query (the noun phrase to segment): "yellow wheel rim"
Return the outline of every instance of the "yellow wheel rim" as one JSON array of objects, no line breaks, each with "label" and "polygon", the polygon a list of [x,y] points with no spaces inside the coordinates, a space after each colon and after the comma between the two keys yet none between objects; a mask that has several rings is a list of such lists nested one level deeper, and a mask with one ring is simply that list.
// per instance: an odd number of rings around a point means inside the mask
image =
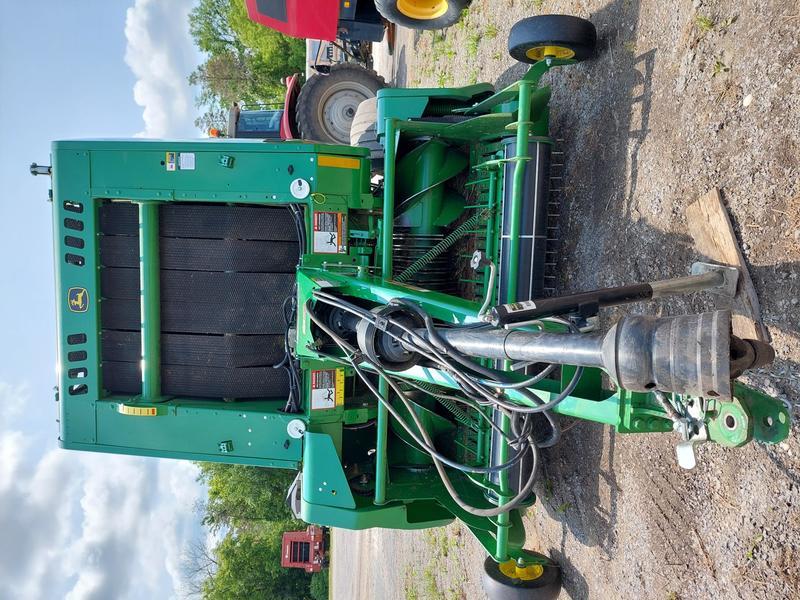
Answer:
[{"label": "yellow wheel rim", "polygon": [[528,49],[526,52],[527,57],[534,60],[542,60],[547,58],[570,59],[576,54],[572,49],[566,47],[556,46],[539,46]]},{"label": "yellow wheel rim", "polygon": [[397,0],[396,5],[398,10],[407,17],[419,20],[429,20],[437,18],[445,14],[448,8],[448,0]]},{"label": "yellow wheel rim", "polygon": [[536,564],[525,566],[519,566],[517,562],[513,559],[499,564],[500,571],[506,576],[513,579],[518,579],[524,581],[531,581],[540,578],[544,572],[544,568],[541,564]]}]

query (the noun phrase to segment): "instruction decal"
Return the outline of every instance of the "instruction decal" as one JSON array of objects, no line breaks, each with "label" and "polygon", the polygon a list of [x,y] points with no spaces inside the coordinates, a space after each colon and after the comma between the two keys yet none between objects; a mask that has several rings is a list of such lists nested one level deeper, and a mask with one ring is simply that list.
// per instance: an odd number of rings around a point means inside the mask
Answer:
[{"label": "instruction decal", "polygon": [[344,405],[344,369],[329,369],[327,370],[312,370],[311,375],[311,410],[321,410],[332,409]]},{"label": "instruction decal", "polygon": [[315,212],[314,217],[313,240],[313,253],[330,254],[347,253],[346,240],[347,233],[346,228],[346,214],[339,212]]},{"label": "instruction decal", "polygon": [[177,171],[177,152],[165,152],[165,166],[167,171]]},{"label": "instruction decal", "polygon": [[195,153],[179,153],[178,158],[178,166],[180,170],[195,170]]}]

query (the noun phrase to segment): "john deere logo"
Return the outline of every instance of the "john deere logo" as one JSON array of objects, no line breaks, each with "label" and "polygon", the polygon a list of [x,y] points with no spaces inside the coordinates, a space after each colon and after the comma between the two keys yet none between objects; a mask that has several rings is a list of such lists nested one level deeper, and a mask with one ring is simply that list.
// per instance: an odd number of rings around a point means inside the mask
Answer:
[{"label": "john deere logo", "polygon": [[68,307],[71,312],[87,312],[89,300],[87,289],[80,287],[73,287],[68,289]]}]

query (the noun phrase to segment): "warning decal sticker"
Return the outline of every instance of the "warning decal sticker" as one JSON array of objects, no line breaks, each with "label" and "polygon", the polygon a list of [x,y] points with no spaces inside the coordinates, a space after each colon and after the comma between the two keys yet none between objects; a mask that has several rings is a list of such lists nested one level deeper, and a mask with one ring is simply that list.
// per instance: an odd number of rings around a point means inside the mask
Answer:
[{"label": "warning decal sticker", "polygon": [[338,212],[314,212],[314,219],[313,244],[313,252],[326,254],[347,253],[346,240],[346,214]]},{"label": "warning decal sticker", "polygon": [[311,374],[311,410],[319,410],[331,409],[344,405],[344,369],[331,369],[329,370],[313,370]]}]

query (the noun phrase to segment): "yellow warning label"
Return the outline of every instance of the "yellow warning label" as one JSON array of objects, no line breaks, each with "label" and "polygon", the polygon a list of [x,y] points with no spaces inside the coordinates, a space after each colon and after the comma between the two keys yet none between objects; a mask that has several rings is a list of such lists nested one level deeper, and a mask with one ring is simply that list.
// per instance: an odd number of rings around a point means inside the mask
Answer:
[{"label": "yellow warning label", "polygon": [[344,369],[336,369],[336,406],[344,406],[345,375]]},{"label": "yellow warning label", "polygon": [[317,410],[333,409],[344,405],[344,390],[345,380],[344,369],[328,369],[324,370],[313,370],[311,374],[311,410]]},{"label": "yellow warning label", "polygon": [[327,167],[351,169],[356,170],[360,168],[361,162],[358,158],[323,155],[318,156],[318,165],[321,167]]}]

